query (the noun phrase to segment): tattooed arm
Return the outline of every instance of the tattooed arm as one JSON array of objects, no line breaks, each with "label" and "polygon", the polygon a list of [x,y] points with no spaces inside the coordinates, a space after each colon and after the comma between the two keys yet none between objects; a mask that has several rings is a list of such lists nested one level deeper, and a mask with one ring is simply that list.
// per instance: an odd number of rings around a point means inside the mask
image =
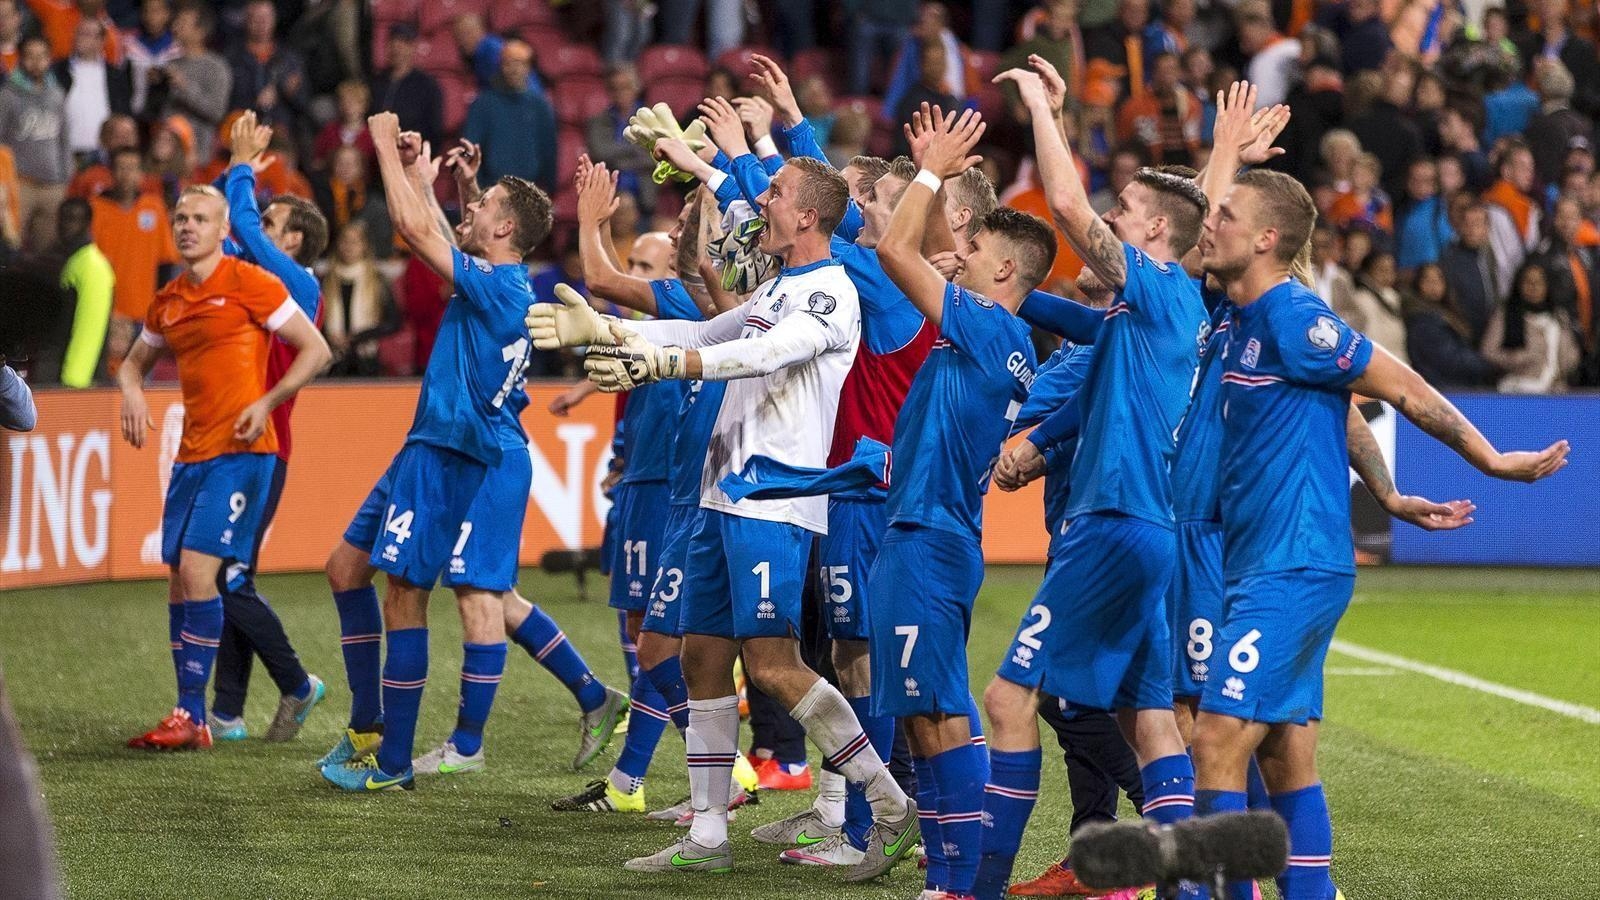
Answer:
[{"label": "tattooed arm", "polygon": [[1418,428],[1452,449],[1484,474],[1506,480],[1533,482],[1552,475],[1566,465],[1569,446],[1565,439],[1537,452],[1499,452],[1453,404],[1430,385],[1417,373],[1381,347],[1374,345],[1372,358],[1365,371],[1348,385],[1350,390],[1361,395],[1387,401]]},{"label": "tattooed arm", "polygon": [[1475,505],[1465,499],[1441,504],[1422,497],[1401,495],[1397,490],[1377,441],[1359,408],[1353,402],[1349,408],[1347,423],[1347,442],[1350,465],[1382,508],[1392,516],[1427,530],[1451,530],[1471,523]]}]

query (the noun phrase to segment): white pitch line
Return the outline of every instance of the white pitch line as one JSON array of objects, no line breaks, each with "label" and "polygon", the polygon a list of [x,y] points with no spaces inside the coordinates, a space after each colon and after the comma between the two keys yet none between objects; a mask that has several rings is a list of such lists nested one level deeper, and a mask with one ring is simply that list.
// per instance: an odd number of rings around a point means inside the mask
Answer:
[{"label": "white pitch line", "polygon": [[1348,667],[1330,666],[1325,668],[1325,674],[1337,676],[1392,676],[1401,674],[1398,670],[1388,667]]},{"label": "white pitch line", "polygon": [[1348,656],[1368,662],[1423,674],[1441,681],[1507,699],[1517,703],[1547,710],[1591,724],[1600,725],[1600,709],[1559,700],[1531,692],[1484,680],[1465,673],[1408,659],[1335,639],[1331,644],[1331,649]]}]

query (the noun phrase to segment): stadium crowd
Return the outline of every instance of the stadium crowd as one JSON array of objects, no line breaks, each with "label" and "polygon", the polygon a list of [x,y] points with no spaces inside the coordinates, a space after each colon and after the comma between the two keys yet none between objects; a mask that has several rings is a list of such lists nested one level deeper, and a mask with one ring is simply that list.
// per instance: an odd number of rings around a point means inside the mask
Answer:
[{"label": "stadium crowd", "polygon": [[[1245,0],[1234,5],[1183,0],[981,0],[972,4],[879,0],[846,3],[610,0],[601,4],[468,0],[238,0],[188,5],[166,0],[0,0],[0,253],[15,285],[66,299],[50,337],[31,349],[33,383],[107,384],[175,255],[167,213],[184,186],[214,181],[227,167],[231,123],[248,108],[274,129],[269,163],[257,178],[261,201],[286,193],[315,201],[332,226],[327,255],[315,267],[330,305],[321,325],[338,358],[335,375],[415,375],[425,365],[447,298],[441,281],[402,251],[384,208],[366,114],[388,109],[439,149],[463,139],[482,148],[481,182],[519,174],[555,196],[557,231],[532,266],[580,289],[574,173],[582,152],[620,173],[621,207],[609,222],[616,247],[645,231],[670,229],[683,194],[650,178],[656,162],[621,134],[638,105],[663,101],[685,118],[701,97],[750,95],[753,51],[788,59],[802,108],[832,160],[905,151],[900,125],[921,102],[980,108],[991,126],[980,149],[1007,206],[1045,212],[1025,109],[990,78],[1038,53],[1066,74],[1077,144],[1101,209],[1144,163],[1205,163],[1218,88],[1241,76],[1260,86],[1260,104],[1287,103],[1294,113],[1274,166],[1309,185],[1320,209],[1314,256],[1318,292],[1345,320],[1403,356],[1440,388],[1546,393],[1600,385],[1600,330],[1593,295],[1600,268],[1600,175],[1596,170],[1594,118],[1600,111],[1595,9],[1558,0],[1497,5],[1419,0]],[[1069,294],[1080,264],[1064,242],[1046,287]],[[576,356],[541,355],[534,375],[573,375]],[[441,204],[458,215],[454,186],[441,179]],[[824,34],[843,35],[843,48],[821,46]]]}]

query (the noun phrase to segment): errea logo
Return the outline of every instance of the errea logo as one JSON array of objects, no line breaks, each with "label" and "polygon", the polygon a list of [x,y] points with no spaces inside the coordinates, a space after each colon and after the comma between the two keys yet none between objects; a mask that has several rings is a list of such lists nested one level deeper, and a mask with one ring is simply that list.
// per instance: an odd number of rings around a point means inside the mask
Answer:
[{"label": "errea logo", "polygon": [[1229,699],[1242,700],[1246,686],[1242,679],[1235,677],[1229,677],[1224,683],[1222,694]]},{"label": "errea logo", "polygon": [[775,604],[768,600],[762,600],[757,605],[757,618],[764,619],[775,619]]},{"label": "errea logo", "polygon": [[919,684],[915,678],[907,677],[904,681],[905,694],[909,697],[920,697]]},{"label": "errea logo", "polygon": [[1020,645],[1013,651],[1012,662],[1022,668],[1031,668],[1031,664],[1034,654],[1032,649],[1024,645]]}]

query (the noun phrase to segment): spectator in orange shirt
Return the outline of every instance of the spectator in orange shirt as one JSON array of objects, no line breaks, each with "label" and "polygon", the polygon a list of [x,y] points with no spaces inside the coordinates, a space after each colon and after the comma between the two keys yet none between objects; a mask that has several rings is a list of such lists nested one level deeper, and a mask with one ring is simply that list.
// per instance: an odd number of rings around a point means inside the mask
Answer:
[{"label": "spectator in orange shirt", "polygon": [[[99,148],[95,156],[95,161],[77,173],[69,183],[67,190],[68,197],[86,200],[98,196],[112,186],[113,180],[110,165],[111,159],[116,152],[123,149],[138,150],[140,141],[137,123],[130,115],[112,115],[99,128]],[[160,193],[160,179],[147,174],[144,184],[144,190]]]},{"label": "spectator in orange shirt", "polygon": [[1182,70],[1179,57],[1171,53],[1162,53],[1155,57],[1147,90],[1133,95],[1123,102],[1118,115],[1118,136],[1121,143],[1142,145],[1154,164],[1191,165],[1200,146],[1202,107],[1181,83]]},{"label": "spectator in orange shirt", "polygon": [[131,346],[139,321],[143,319],[156,292],[158,269],[161,265],[176,263],[179,257],[172,239],[167,208],[160,194],[145,189],[145,178],[138,149],[124,148],[114,154],[112,160],[113,184],[107,193],[90,201],[93,209],[92,239],[112,263],[117,275],[113,296],[113,313],[107,339],[108,359],[113,367],[126,356]]},{"label": "spectator in orange shirt", "polygon": [[13,250],[20,248],[22,237],[19,197],[19,184],[13,156],[9,148],[0,143],[0,242],[5,245],[0,249]]},{"label": "spectator in orange shirt", "polygon": [[0,73],[8,73],[16,68],[19,61],[20,45],[23,36],[23,19],[17,0],[0,0]]},{"label": "spectator in orange shirt", "polygon": [[104,57],[110,65],[120,65],[123,60],[120,36],[115,24],[105,10],[105,0],[28,0],[29,5],[40,24],[41,33],[50,44],[52,60],[65,59],[72,54],[77,26],[82,19],[87,18],[98,21],[105,27],[102,39]]},{"label": "spectator in orange shirt", "polygon": [[[325,369],[332,357],[327,344],[279,279],[259,267],[221,253],[229,222],[227,202],[214,187],[200,186],[187,189],[179,200],[170,236],[183,258],[184,272],[164,287],[147,313],[145,328],[119,372],[122,435],[134,448],[142,448],[151,422],[141,382],[161,355],[169,353],[176,358],[185,414],[182,440],[173,468],[163,512],[162,560],[171,568],[168,592],[169,629],[179,689],[177,707],[155,729],[128,742],[135,749],[176,751],[210,749],[212,742],[206,714],[206,690],[225,622],[218,585],[233,587],[223,569],[236,563],[251,567],[276,461],[277,438],[269,414]],[[271,389],[265,385],[269,341],[275,336],[298,351],[291,367]]]},{"label": "spectator in orange shirt", "polygon": [[1350,190],[1339,195],[1329,207],[1328,220],[1340,229],[1358,226],[1392,235],[1394,230],[1392,202],[1380,186],[1382,168],[1378,156],[1363,151],[1356,160],[1352,172]]},{"label": "spectator in orange shirt", "polygon": [[177,116],[171,116],[161,122],[152,134],[145,164],[146,172],[160,182],[162,199],[170,205],[174,203],[181,192],[194,182],[194,170],[196,162],[193,131],[187,120]]}]

